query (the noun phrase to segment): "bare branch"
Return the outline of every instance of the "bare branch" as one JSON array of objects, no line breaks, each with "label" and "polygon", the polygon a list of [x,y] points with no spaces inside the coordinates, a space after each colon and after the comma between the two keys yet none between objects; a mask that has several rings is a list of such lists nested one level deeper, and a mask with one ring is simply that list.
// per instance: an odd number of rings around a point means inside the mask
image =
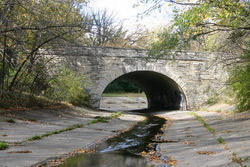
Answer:
[{"label": "bare branch", "polygon": [[172,0],[168,0],[165,2],[168,2],[173,3],[178,5],[182,5],[195,6],[200,5],[200,3],[188,3],[190,2],[185,3],[179,2]]},{"label": "bare branch", "polygon": [[0,34],[5,33],[17,31],[24,30],[39,31],[48,29],[57,28],[64,28],[62,27],[71,28],[82,28],[83,25],[90,25],[87,23],[80,23],[82,24],[74,25],[53,25],[42,27],[21,27],[23,26],[19,27],[15,27],[8,29],[2,30],[1,29]]},{"label": "bare branch", "polygon": [[229,30],[238,30],[242,29],[246,30],[250,30],[250,27],[246,26],[247,27],[244,27],[240,26],[242,27],[238,26],[240,27],[235,27],[228,25],[219,24],[215,23],[206,23],[202,24],[197,24],[197,26],[204,26],[209,25],[219,27],[229,28]]}]

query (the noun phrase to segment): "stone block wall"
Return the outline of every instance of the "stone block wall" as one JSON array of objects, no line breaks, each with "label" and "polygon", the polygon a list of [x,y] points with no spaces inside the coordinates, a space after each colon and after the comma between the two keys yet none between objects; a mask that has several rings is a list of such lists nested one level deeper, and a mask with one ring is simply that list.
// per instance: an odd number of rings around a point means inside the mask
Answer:
[{"label": "stone block wall", "polygon": [[135,49],[126,49],[102,47],[72,47],[61,50],[55,50],[46,52],[46,55],[52,55],[56,56],[55,63],[62,65],[68,65],[73,70],[84,75],[86,80],[90,84],[87,88],[91,98],[91,105],[95,108],[99,108],[101,96],[107,85],[117,78],[128,73],[138,71],[153,71],[162,74],[176,82],[185,95],[187,104],[187,109],[193,109],[203,104],[208,100],[209,96],[207,92],[209,89],[219,93],[225,86],[225,82],[228,76],[227,71],[223,65],[222,58],[225,54],[221,53],[186,52],[173,53],[169,56],[163,56],[157,59],[148,57],[145,50]]}]

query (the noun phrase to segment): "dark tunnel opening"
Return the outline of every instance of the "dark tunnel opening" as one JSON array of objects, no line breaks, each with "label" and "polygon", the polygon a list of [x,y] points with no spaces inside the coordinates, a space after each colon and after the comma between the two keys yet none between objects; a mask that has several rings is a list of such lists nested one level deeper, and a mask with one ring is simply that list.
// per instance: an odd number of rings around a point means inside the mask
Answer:
[{"label": "dark tunnel opening", "polygon": [[[175,81],[168,77],[162,74],[156,72],[150,71],[137,71],[135,72],[131,72],[123,75],[115,79],[113,82],[120,80],[125,80],[125,81],[133,83],[139,86],[143,92],[145,92],[147,100],[147,104],[149,109],[156,109],[177,110],[185,110],[186,108],[186,102],[185,95],[178,84]],[[103,91],[105,92],[107,88]]]}]

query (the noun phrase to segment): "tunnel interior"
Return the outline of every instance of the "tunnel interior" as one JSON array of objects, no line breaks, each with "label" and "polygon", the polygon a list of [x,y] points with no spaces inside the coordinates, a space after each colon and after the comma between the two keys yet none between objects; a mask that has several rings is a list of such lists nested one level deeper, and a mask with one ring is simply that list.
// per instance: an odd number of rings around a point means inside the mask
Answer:
[{"label": "tunnel interior", "polygon": [[117,80],[125,80],[129,82],[134,83],[140,87],[142,91],[146,94],[147,100],[148,108],[153,109],[179,110],[185,110],[186,108],[186,100],[185,95],[180,87],[175,81],[163,74],[151,71],[138,71],[134,72],[131,72],[123,75],[115,79],[113,82]]}]

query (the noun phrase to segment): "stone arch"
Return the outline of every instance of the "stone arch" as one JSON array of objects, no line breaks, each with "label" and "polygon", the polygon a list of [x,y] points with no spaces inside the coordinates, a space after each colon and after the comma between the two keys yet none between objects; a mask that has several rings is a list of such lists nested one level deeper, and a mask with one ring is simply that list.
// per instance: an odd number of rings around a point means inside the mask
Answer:
[{"label": "stone arch", "polygon": [[[156,73],[167,78],[177,85],[179,90],[180,90],[184,99],[184,105],[182,109],[186,110],[188,106],[188,97],[186,87],[186,85],[182,80],[181,76],[176,75],[173,70],[172,70],[165,66],[160,68],[158,68],[154,66],[140,66],[140,65],[135,67],[131,66],[126,66],[122,68],[120,68],[114,69],[104,74],[98,81],[92,93],[91,91],[91,105],[95,108],[99,109],[100,105],[100,102],[102,94],[107,86],[113,81],[125,75],[130,74],[134,72],[149,72]],[[149,100],[147,93],[146,93],[148,100]],[[150,106],[150,101],[149,104]]]}]

